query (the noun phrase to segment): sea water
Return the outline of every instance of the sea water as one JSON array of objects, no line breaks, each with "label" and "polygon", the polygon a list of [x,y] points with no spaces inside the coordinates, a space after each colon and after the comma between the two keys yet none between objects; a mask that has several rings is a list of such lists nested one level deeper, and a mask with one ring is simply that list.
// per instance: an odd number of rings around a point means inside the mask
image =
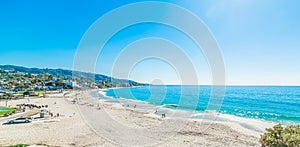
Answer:
[{"label": "sea water", "polygon": [[106,95],[115,98],[120,98],[131,99],[148,102],[154,105],[159,105],[167,108],[176,109],[181,109],[191,111],[198,111],[202,112],[213,109],[213,110],[224,114],[228,114],[242,117],[259,119],[276,122],[285,123],[300,123],[300,87],[292,86],[225,86],[224,97],[219,97],[215,98],[211,86],[163,86],[165,85],[157,86],[150,85],[141,87],[125,88],[113,89],[105,90]]}]

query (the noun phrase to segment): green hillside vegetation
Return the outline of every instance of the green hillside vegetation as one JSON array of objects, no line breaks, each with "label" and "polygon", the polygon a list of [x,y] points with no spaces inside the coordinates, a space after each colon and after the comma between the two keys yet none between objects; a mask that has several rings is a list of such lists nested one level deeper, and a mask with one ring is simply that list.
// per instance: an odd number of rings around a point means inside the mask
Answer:
[{"label": "green hillside vegetation", "polygon": [[141,86],[145,84],[138,83],[134,81],[129,80],[112,78],[104,75],[81,72],[69,70],[59,69],[49,69],[29,68],[17,66],[9,65],[0,65],[0,92],[4,90],[7,93],[0,93],[0,98],[9,98],[13,96],[16,97],[23,96],[25,91],[34,91],[32,95],[37,95],[44,94],[44,91],[52,90],[67,89],[73,89],[76,82],[76,87],[104,88],[119,87]]},{"label": "green hillside vegetation", "polygon": [[58,77],[61,77],[65,79],[74,79],[74,78],[78,80],[83,79],[87,80],[88,78],[91,82],[93,81],[97,83],[108,83],[105,85],[109,86],[109,84],[113,84],[111,85],[118,84],[128,84],[133,86],[137,86],[142,84],[131,80],[123,79],[118,79],[110,77],[105,75],[89,73],[84,72],[76,71],[61,69],[52,69],[44,68],[46,69],[32,68],[28,68],[19,66],[7,65],[0,65],[0,69],[6,70],[10,70],[18,72],[26,73],[31,74],[35,74],[43,76],[46,76],[43,78],[47,78],[47,74]]}]

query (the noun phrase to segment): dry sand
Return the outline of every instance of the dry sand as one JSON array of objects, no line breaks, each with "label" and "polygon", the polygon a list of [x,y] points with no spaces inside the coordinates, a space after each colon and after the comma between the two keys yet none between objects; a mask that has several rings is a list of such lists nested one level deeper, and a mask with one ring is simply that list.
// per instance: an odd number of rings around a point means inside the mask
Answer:
[{"label": "dry sand", "polygon": [[[196,120],[171,117],[163,118],[155,114],[152,110],[145,111],[139,109],[141,104],[138,104],[137,108],[123,106],[119,103],[109,103],[91,96],[89,91],[83,91],[79,92],[72,92],[67,96],[70,98],[64,98],[62,94],[51,95],[46,98],[38,98],[27,100],[23,99],[8,102],[12,106],[22,103],[28,103],[40,105],[49,105],[49,110],[54,113],[59,113],[60,117],[51,119],[46,121],[36,121],[26,124],[0,125],[0,146],[19,144],[28,144],[32,146],[260,146],[258,141],[261,132],[245,128],[239,124],[234,122],[218,122],[205,120]],[[80,99],[74,104],[71,102],[74,97]],[[1,123],[5,122],[9,118],[0,118]],[[0,102],[0,106],[4,106],[4,102]],[[266,125],[257,124],[263,127]],[[80,93],[76,97],[75,93]],[[254,121],[254,123],[259,123],[259,121]]]}]

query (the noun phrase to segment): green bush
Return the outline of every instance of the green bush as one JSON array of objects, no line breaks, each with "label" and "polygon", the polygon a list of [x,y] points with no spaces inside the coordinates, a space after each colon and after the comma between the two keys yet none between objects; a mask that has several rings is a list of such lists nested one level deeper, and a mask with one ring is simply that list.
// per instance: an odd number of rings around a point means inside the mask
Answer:
[{"label": "green bush", "polygon": [[294,126],[290,126],[284,127],[280,124],[277,124],[279,125],[275,125],[273,128],[269,128],[265,130],[268,131],[262,135],[261,134],[260,143],[261,143],[263,147],[300,147],[300,125]]}]

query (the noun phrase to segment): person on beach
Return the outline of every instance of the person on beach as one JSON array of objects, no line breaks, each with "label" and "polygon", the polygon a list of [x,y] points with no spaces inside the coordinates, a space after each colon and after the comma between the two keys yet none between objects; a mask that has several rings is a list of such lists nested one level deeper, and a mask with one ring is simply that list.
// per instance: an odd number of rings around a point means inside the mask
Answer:
[{"label": "person on beach", "polygon": [[164,112],[162,115],[162,118],[165,118],[166,116],[166,114]]},{"label": "person on beach", "polygon": [[136,105],[134,105],[134,108],[136,108]]}]

